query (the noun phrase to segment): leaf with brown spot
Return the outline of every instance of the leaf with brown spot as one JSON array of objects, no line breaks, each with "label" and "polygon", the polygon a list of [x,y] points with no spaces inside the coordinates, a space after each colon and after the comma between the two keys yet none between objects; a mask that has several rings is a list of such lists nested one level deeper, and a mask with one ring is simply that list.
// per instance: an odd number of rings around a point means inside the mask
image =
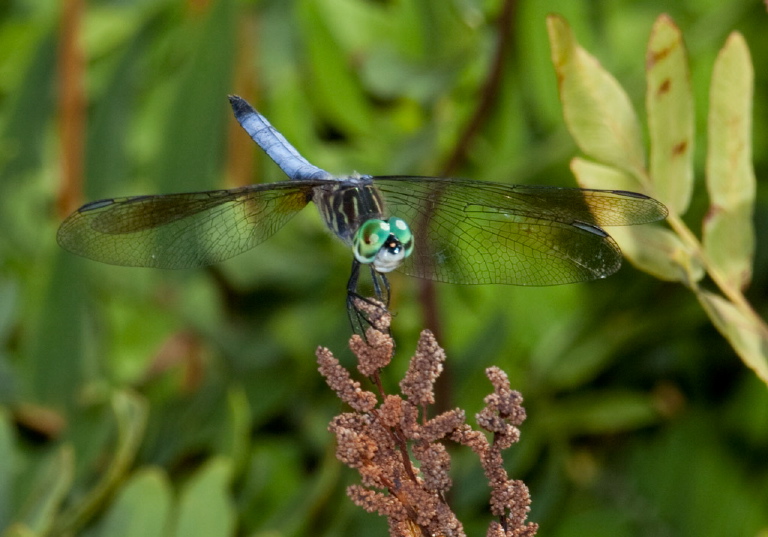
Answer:
[{"label": "leaf with brown spot", "polygon": [[646,57],[647,82],[646,103],[650,141],[650,173],[655,195],[675,214],[682,214],[688,209],[693,185],[693,158],[694,122],[693,101],[687,57],[680,31],[669,16],[663,15],[656,20],[650,36]]}]

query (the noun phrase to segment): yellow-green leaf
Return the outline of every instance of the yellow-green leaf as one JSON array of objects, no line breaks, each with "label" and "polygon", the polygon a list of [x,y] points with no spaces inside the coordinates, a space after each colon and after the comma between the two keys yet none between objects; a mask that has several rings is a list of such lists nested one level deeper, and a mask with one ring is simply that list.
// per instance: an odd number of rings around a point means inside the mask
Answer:
[{"label": "yellow-green leaf", "polygon": [[556,71],[565,122],[571,134],[582,151],[596,160],[613,165],[639,178],[647,175],[640,127],[637,116],[627,95],[618,83],[598,62],[577,43],[567,22],[559,16],[551,15],[547,19],[551,48],[552,61]]},{"label": "yellow-green leaf", "polygon": [[708,132],[707,185],[710,197],[710,210],[704,222],[703,233],[704,248],[713,266],[734,288],[745,288],[751,280],[755,241],[753,225],[753,208],[756,188],[752,159],[751,134],[752,125],[753,71],[749,51],[743,37],[737,33],[732,33],[719,54],[715,64],[711,82]]},{"label": "yellow-green leaf", "polygon": [[[647,224],[642,226],[612,227],[607,230],[620,246],[624,255],[628,259],[638,268],[660,279],[671,281],[699,281],[704,275],[703,268],[695,260],[678,236],[667,229],[653,224]],[[618,169],[575,157],[571,162],[571,169],[581,187],[589,188],[638,191],[639,184],[633,177]]]},{"label": "yellow-green leaf", "polygon": [[98,534],[110,537],[161,537],[167,534],[173,494],[171,486],[166,475],[158,468],[144,467],[146,468],[137,472],[119,491],[107,514]]},{"label": "yellow-green leaf", "polygon": [[49,532],[61,510],[62,505],[71,487],[74,476],[74,449],[69,445],[64,445],[49,457],[41,465],[30,492],[21,505],[17,521],[26,526],[36,535],[43,535]]},{"label": "yellow-green leaf", "polygon": [[181,494],[178,509],[178,518],[174,534],[177,537],[228,537],[234,534],[235,524],[235,509],[229,489],[232,477],[232,466],[229,458],[215,457],[200,468],[187,484]]},{"label": "yellow-green leaf", "polygon": [[697,290],[697,297],[715,326],[730,343],[745,364],[753,370],[768,385],[768,340],[764,328],[756,318],[745,314],[730,302],[718,295],[702,290]]},{"label": "yellow-green leaf", "polygon": [[650,175],[655,195],[666,204],[673,214],[682,214],[687,210],[691,196],[693,180],[694,111],[690,77],[686,52],[680,31],[669,16],[663,14],[656,21],[652,30],[646,54],[647,88],[646,103],[650,141]]},{"label": "yellow-green leaf", "polygon": [[22,524],[16,523],[7,527],[2,533],[2,537],[39,537],[38,533],[34,532],[30,529]]}]

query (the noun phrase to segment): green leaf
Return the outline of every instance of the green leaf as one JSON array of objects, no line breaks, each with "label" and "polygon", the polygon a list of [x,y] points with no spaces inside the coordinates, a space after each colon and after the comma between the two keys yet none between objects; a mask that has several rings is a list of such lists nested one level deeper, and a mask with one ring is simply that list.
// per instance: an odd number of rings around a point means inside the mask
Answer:
[{"label": "green leaf", "polygon": [[664,530],[653,530],[648,527],[643,533],[650,535],[661,534],[695,536],[760,536],[766,527],[766,492],[764,474],[759,467],[735,456],[734,438],[723,434],[723,415],[691,407],[651,438],[643,438],[630,448],[632,473],[633,493],[647,501],[645,509],[651,509],[657,522],[655,528],[661,528],[660,521],[664,521]]},{"label": "green leaf", "polygon": [[53,115],[56,107],[55,93],[48,90],[55,85],[59,28],[55,25],[46,25],[40,33],[34,54],[28,58],[28,63],[22,68],[26,71],[16,87],[12,88],[9,94],[3,111],[0,129],[0,164],[0,194],[5,195],[7,187],[15,181],[23,180],[28,172],[41,169],[45,144],[41,133],[46,132],[48,122]]},{"label": "green leaf", "polygon": [[39,537],[37,533],[33,532],[27,527],[21,524],[14,524],[14,525],[7,527],[3,533],[2,532],[2,537]]},{"label": "green leaf", "polygon": [[[232,69],[235,46],[235,35],[234,28],[235,12],[233,0],[223,0],[210,4],[204,19],[198,21],[193,18],[187,31],[197,30],[196,35],[184,46],[193,51],[182,73],[172,77],[172,98],[163,111],[165,126],[160,148],[156,155],[153,180],[158,189],[164,192],[204,190],[219,186],[223,153],[224,137],[229,111],[225,95],[231,89]],[[200,28],[193,26],[200,21]]]},{"label": "green leaf", "polygon": [[600,64],[596,59],[579,46],[565,20],[558,16],[552,15],[547,18],[551,47],[551,54],[557,77],[565,122],[572,136],[582,151],[598,161],[613,165],[638,178],[647,177],[640,126],[635,112],[625,92],[618,83]]},{"label": "green leaf", "polygon": [[669,16],[663,14],[656,21],[652,30],[646,56],[647,84],[646,103],[650,141],[650,175],[654,188],[653,193],[675,214],[683,214],[689,206],[693,185],[694,111],[690,75],[687,56],[680,31]]},{"label": "green leaf", "polygon": [[[560,514],[568,518],[568,523],[563,525],[556,533],[557,537],[582,537],[586,535],[593,537],[627,537],[635,535],[632,518],[627,512],[608,507],[600,508],[579,505],[575,507],[571,506],[571,510]],[[591,469],[589,465],[580,466],[580,460],[575,458],[571,461],[575,466],[579,466],[588,473]]]},{"label": "green leaf", "polygon": [[148,409],[144,400],[128,392],[117,392],[112,399],[112,404],[117,424],[118,437],[114,455],[105,471],[101,474],[100,479],[85,496],[81,501],[76,504],[57,521],[56,526],[56,534],[64,534],[77,531],[88,522],[90,518],[99,508],[121,481],[133,462],[141,442],[145,428]]},{"label": "green leaf", "polygon": [[52,526],[64,500],[71,487],[74,474],[74,453],[70,446],[63,446],[42,464],[35,478],[35,482],[28,497],[23,500],[18,521],[29,528],[38,535],[48,532]]},{"label": "green leaf", "polygon": [[246,527],[255,527],[264,532],[273,531],[282,535],[303,535],[299,530],[308,528],[307,518],[308,514],[296,506],[308,499],[307,485],[300,469],[302,450],[298,443],[289,439],[262,438],[250,449],[248,462],[239,479],[238,490],[238,500],[243,516],[243,522]]},{"label": "green leaf", "polygon": [[745,447],[749,448],[764,449],[768,444],[768,391],[765,384],[758,377],[751,375],[743,375],[738,382],[738,386],[734,394],[727,403],[726,411],[723,418],[730,432],[734,437],[738,437]]},{"label": "green leaf", "polygon": [[29,330],[23,343],[29,387],[36,401],[57,408],[68,408],[75,404],[83,384],[90,375],[93,355],[89,353],[87,300],[89,296],[88,282],[79,271],[82,261],[58,248],[50,267],[41,266],[30,270],[39,270],[36,277],[45,282],[44,296],[34,315],[33,328]]},{"label": "green leaf", "polygon": [[623,432],[646,426],[659,421],[659,415],[652,397],[644,393],[617,391],[600,392],[594,391],[587,394],[558,400],[558,405],[554,408],[550,408],[546,416],[542,415],[542,423],[559,435],[599,434]]},{"label": "green leaf", "polygon": [[[0,280],[0,341],[5,341],[11,335],[14,328],[14,323],[19,315],[20,297],[20,287],[17,281],[3,277]],[[1,383],[0,385],[0,394],[4,398],[9,395],[3,392]]]},{"label": "green leaf", "polygon": [[718,331],[725,337],[747,366],[751,368],[762,380],[768,384],[768,338],[759,320],[753,316],[745,314],[732,303],[720,296],[703,290],[696,290],[697,297]]},{"label": "green leaf", "polygon": [[302,26],[308,56],[307,67],[311,75],[312,92],[320,108],[333,125],[357,134],[370,131],[373,127],[371,116],[359,82],[344,51],[330,30],[316,3],[305,1],[301,2]]},{"label": "green leaf", "polygon": [[146,468],[137,472],[120,490],[104,521],[99,530],[98,534],[107,537],[161,537],[166,535],[171,507],[173,492],[166,476],[161,470],[154,468]]},{"label": "green leaf", "polygon": [[[704,275],[704,270],[677,235],[667,229],[655,224],[647,224],[642,226],[612,227],[608,229],[609,233],[619,244],[625,256],[638,268],[661,279],[669,281],[699,281]],[[637,190],[638,182],[621,170],[574,157],[571,162],[571,168],[580,186],[584,188]]]},{"label": "green leaf", "polygon": [[754,171],[752,165],[752,147],[751,143],[753,84],[754,75],[748,48],[741,34],[732,32],[715,63],[711,84],[708,133],[707,182],[711,206],[703,226],[703,244],[714,270],[721,272],[723,277],[735,288],[743,289],[751,282],[755,240],[752,218],[756,187]]},{"label": "green leaf", "polygon": [[[139,71],[146,50],[150,45],[147,30],[135,32],[133,39],[124,47],[125,51],[119,59],[109,77],[101,97],[94,100],[88,123],[85,162],[85,179],[86,199],[90,200],[110,197],[125,189],[125,184],[130,175],[131,159],[127,151],[127,140],[136,116],[136,101],[139,97],[138,82],[141,78]],[[136,26],[134,21],[126,21],[126,9],[107,15],[123,21],[122,30]],[[114,26],[110,23],[108,33],[116,33]],[[104,46],[103,40],[94,42],[94,46]]]},{"label": "green leaf", "polygon": [[236,386],[227,391],[227,407],[226,422],[223,429],[223,434],[219,434],[216,452],[229,456],[232,460],[234,467],[238,469],[247,463],[249,439],[251,431],[252,419],[252,412],[244,389],[240,386]]},{"label": "green leaf", "polygon": [[0,528],[5,528],[10,524],[14,506],[12,501],[13,497],[12,493],[14,482],[15,473],[14,469],[18,463],[17,458],[19,454],[16,449],[14,436],[9,415],[6,410],[0,407]]},{"label": "green leaf", "polygon": [[230,460],[220,457],[212,459],[195,474],[182,492],[179,504],[178,518],[174,534],[177,537],[228,537],[234,534],[235,522],[235,511],[229,489],[232,473]]}]

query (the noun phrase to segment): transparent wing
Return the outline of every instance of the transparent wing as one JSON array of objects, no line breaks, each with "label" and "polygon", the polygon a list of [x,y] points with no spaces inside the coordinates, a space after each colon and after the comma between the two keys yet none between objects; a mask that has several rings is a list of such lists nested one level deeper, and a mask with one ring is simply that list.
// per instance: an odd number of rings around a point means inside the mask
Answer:
[{"label": "transparent wing", "polygon": [[237,189],[204,192],[106,199],[86,204],[68,217],[59,228],[57,239],[60,245],[71,252],[97,261],[116,265],[176,269],[204,266],[225,260],[246,251],[267,239],[308,203],[315,182],[294,181],[250,186]]},{"label": "transparent wing", "polygon": [[415,250],[399,269],[406,274],[444,282],[467,284],[553,285],[603,278],[619,269],[622,258],[620,248],[601,226],[642,224],[662,219],[668,214],[666,208],[653,198],[630,192],[499,184],[450,178],[399,177],[376,177],[374,181],[386,202],[388,215],[401,217],[408,222],[415,236]]}]

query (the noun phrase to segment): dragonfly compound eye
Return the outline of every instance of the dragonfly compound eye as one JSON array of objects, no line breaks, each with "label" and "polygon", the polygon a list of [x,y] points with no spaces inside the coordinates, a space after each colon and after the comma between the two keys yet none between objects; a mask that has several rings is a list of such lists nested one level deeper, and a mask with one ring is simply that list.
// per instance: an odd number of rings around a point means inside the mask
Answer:
[{"label": "dragonfly compound eye", "polygon": [[390,228],[390,224],[382,220],[376,219],[366,220],[359,228],[353,239],[353,252],[355,257],[360,263],[367,264],[373,263],[379,252],[384,246],[391,234]]},{"label": "dragonfly compound eye", "polygon": [[410,228],[404,220],[396,217],[389,218],[389,223],[391,234],[402,244],[404,251],[404,257],[410,256],[414,248],[414,238]]}]

